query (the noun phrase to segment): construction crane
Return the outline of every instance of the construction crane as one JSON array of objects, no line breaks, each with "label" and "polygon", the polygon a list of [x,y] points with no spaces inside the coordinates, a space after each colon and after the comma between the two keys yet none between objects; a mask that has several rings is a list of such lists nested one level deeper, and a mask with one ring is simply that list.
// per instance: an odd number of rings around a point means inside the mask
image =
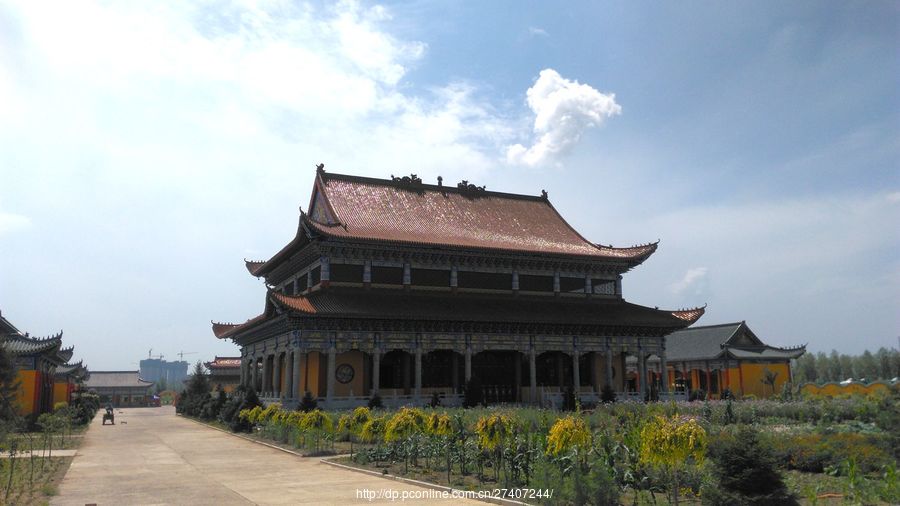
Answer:
[{"label": "construction crane", "polygon": [[176,354],[179,356],[179,357],[182,362],[183,360],[183,356],[186,355],[195,354],[199,352],[183,352],[183,350]]}]

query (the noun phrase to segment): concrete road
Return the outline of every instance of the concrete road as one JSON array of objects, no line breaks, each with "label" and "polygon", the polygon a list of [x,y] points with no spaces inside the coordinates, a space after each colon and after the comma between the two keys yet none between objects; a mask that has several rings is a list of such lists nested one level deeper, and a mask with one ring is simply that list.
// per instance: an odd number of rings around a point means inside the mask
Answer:
[{"label": "concrete road", "polygon": [[[315,458],[303,458],[235,437],[176,416],[172,407],[125,409],[116,414],[116,426],[102,426],[99,414],[90,427],[60,487],[60,494],[50,503],[56,505],[80,505],[168,504],[191,505],[271,504],[381,504],[392,502],[386,499],[370,501],[357,495],[357,490],[434,493],[427,489],[326,465]],[[406,500],[411,504],[456,504],[464,501],[438,498],[430,500]],[[485,504],[471,500],[468,504]]]}]

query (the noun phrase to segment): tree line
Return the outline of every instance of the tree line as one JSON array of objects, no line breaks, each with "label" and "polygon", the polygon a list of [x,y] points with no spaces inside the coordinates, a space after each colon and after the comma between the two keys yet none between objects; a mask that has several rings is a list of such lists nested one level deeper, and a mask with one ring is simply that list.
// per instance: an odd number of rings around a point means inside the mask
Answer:
[{"label": "tree line", "polygon": [[796,360],[794,368],[794,382],[803,383],[812,382],[817,383],[838,382],[851,378],[855,380],[865,379],[866,381],[887,380],[900,376],[900,350],[881,347],[874,353],[867,350],[860,355],[839,354],[835,349],[828,354],[822,352],[814,353],[806,353]]}]

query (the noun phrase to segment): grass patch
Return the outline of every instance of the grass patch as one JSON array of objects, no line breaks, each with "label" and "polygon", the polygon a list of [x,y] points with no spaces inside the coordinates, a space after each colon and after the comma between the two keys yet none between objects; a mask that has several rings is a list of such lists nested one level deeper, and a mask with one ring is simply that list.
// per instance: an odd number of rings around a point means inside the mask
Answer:
[{"label": "grass patch", "polygon": [[[61,482],[73,459],[72,457],[35,458],[33,469],[29,458],[17,458],[14,467],[11,459],[1,459],[0,464],[0,504],[11,504],[27,506],[47,503],[48,498],[58,494],[58,487]],[[12,481],[10,482],[10,472],[13,468]],[[9,492],[7,496],[7,487],[9,483]]]}]

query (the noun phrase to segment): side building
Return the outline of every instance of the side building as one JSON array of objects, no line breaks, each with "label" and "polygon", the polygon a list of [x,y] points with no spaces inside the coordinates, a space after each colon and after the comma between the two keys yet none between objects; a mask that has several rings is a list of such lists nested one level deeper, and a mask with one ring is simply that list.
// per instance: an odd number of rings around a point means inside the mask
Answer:
[{"label": "side building", "polygon": [[699,389],[717,397],[726,389],[739,396],[751,395],[761,398],[780,393],[785,383],[793,382],[791,360],[796,359],[805,353],[805,345],[784,348],[767,345],[748,327],[745,321],[692,328],[673,333],[668,339],[669,365],[668,376],[671,384],[680,384],[688,391]]},{"label": "side building", "polygon": [[268,261],[245,261],[249,273],[264,280],[268,288],[262,313],[243,323],[212,323],[213,334],[241,346],[241,380],[259,391],[264,400],[293,404],[307,391],[328,408],[358,406],[377,393],[386,405],[422,404],[436,395],[444,405],[460,404],[464,385],[471,381],[487,402],[525,402],[546,405],[559,404],[565,389],[573,389],[585,402],[596,401],[603,386],[624,392],[626,356],[636,356],[640,371],[635,397],[648,390],[646,359],[658,355],[665,363],[666,335],[693,324],[704,312],[703,308],[666,311],[625,302],[622,287],[622,275],[641,264],[657,250],[657,243],[621,248],[591,243],[571,227],[550,203],[546,192],[533,196],[488,191],[465,180],[454,186],[425,184],[414,175],[387,180],[327,173],[319,165],[307,213],[301,211],[296,236]]},{"label": "side building", "polygon": [[216,356],[214,360],[203,363],[209,372],[209,378],[211,386],[214,390],[220,388],[226,392],[231,392],[240,384],[241,378],[241,357],[220,357]]},{"label": "side building", "polygon": [[[52,411],[55,403],[62,402],[69,402],[72,394],[88,374],[86,369],[80,364],[68,364],[74,353],[74,347],[63,348],[63,332],[44,338],[34,338],[27,333],[23,333],[0,313],[0,344],[11,356],[17,371],[16,380],[19,385],[14,402],[20,415],[27,416],[34,416]],[[70,376],[59,376],[60,371],[67,372],[76,365],[80,368],[77,374]],[[65,381],[66,388],[57,388],[58,381]]]}]

